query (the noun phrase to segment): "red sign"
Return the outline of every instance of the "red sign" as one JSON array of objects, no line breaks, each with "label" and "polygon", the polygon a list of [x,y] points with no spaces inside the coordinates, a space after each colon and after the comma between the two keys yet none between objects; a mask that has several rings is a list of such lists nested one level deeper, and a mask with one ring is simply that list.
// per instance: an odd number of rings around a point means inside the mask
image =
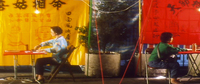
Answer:
[{"label": "red sign", "polygon": [[173,33],[173,35],[174,39],[172,44],[180,44],[185,45],[190,44],[197,43],[197,45],[200,45],[200,11],[197,10],[200,8],[200,0],[143,0],[143,7],[142,16],[143,20],[142,25],[142,29],[140,30],[143,30],[142,34],[143,36],[142,43],[152,44],[156,44],[160,42],[160,36],[162,32],[169,32]]}]

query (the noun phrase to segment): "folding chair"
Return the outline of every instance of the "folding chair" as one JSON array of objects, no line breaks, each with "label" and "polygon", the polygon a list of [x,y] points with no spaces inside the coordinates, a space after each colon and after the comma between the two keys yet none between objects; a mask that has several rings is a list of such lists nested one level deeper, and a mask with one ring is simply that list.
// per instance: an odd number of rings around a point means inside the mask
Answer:
[{"label": "folding chair", "polygon": [[71,64],[67,61],[73,51],[74,51],[75,47],[72,45],[70,46],[68,46],[67,49],[66,56],[68,57],[64,57],[59,65],[56,65],[54,69],[52,71],[49,77],[48,76],[48,80],[49,78],[48,83],[52,81],[53,79],[57,74],[61,68],[62,67],[66,65],[67,69],[68,67],[69,72],[73,79],[73,81],[75,81],[74,78],[73,74],[71,70]]},{"label": "folding chair", "polygon": [[[160,68],[150,67],[148,64],[147,54],[151,54],[154,48],[147,48],[145,51],[145,56],[146,60],[145,60],[146,74],[146,83],[149,84],[149,78],[148,73],[148,69],[162,69]],[[171,77],[170,71],[171,70],[167,69],[167,73],[169,78],[169,84],[171,84],[171,78],[170,75]]]}]

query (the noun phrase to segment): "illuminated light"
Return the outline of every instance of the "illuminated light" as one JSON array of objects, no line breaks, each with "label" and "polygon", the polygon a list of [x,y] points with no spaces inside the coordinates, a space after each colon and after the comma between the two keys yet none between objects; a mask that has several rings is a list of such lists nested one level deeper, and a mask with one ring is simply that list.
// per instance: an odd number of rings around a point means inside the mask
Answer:
[{"label": "illuminated light", "polygon": [[4,78],[0,78],[0,80],[6,80]]},{"label": "illuminated light", "polygon": [[41,12],[37,10],[36,9],[35,13],[38,14]]},{"label": "illuminated light", "polygon": [[167,78],[163,76],[159,76],[155,78],[158,79],[162,79]]},{"label": "illuminated light", "polygon": [[36,4],[35,9],[36,7],[35,13],[38,14],[41,12],[39,11],[38,10],[38,4],[37,0],[35,0]]},{"label": "illuminated light", "polygon": [[199,13],[200,12],[200,8],[198,8]]}]

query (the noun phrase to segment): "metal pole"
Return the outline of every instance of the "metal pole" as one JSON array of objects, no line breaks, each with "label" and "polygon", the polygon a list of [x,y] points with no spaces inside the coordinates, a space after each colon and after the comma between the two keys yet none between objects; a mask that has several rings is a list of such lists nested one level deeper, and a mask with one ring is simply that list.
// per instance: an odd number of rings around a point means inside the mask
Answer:
[{"label": "metal pole", "polygon": [[[139,25],[139,37],[143,35],[140,35],[141,33],[141,0],[139,0],[139,23],[138,21]],[[141,75],[141,53],[142,47],[141,49],[142,45],[141,42],[142,38],[140,38],[139,41],[139,54],[140,58],[139,56],[140,64],[139,68],[140,66],[139,70],[140,68],[139,72]]]},{"label": "metal pole", "polygon": [[13,56],[14,60],[14,78],[16,81],[17,77],[17,64],[18,64],[17,60],[18,56],[16,55]]},{"label": "metal pole", "polygon": [[141,32],[141,0],[139,0],[139,36]]},{"label": "metal pole", "polygon": [[92,20],[92,2],[94,1],[90,0],[89,4],[90,3],[89,9],[90,7],[89,12],[89,24],[88,37],[88,47],[87,45],[88,49],[87,62],[87,76],[88,76],[89,62],[89,56],[90,42],[90,41],[91,36],[90,38],[91,34]]},{"label": "metal pole", "polygon": [[38,80],[36,78],[35,65],[35,55],[31,55],[32,65],[32,67],[33,79]]}]

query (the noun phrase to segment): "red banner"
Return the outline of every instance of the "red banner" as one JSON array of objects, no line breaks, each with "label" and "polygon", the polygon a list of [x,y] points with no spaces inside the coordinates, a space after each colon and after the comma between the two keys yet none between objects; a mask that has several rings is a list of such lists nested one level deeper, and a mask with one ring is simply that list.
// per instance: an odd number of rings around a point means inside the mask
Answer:
[{"label": "red banner", "polygon": [[200,0],[152,0],[143,0],[143,9],[142,14],[143,19],[142,24],[142,30],[143,30],[142,34],[143,36],[142,43],[152,44],[156,44],[160,42],[160,36],[162,32],[169,32],[173,33],[173,35],[174,39],[172,44],[180,44],[185,45],[189,44],[196,43],[199,45],[200,45],[200,11],[197,10],[200,8]]}]

